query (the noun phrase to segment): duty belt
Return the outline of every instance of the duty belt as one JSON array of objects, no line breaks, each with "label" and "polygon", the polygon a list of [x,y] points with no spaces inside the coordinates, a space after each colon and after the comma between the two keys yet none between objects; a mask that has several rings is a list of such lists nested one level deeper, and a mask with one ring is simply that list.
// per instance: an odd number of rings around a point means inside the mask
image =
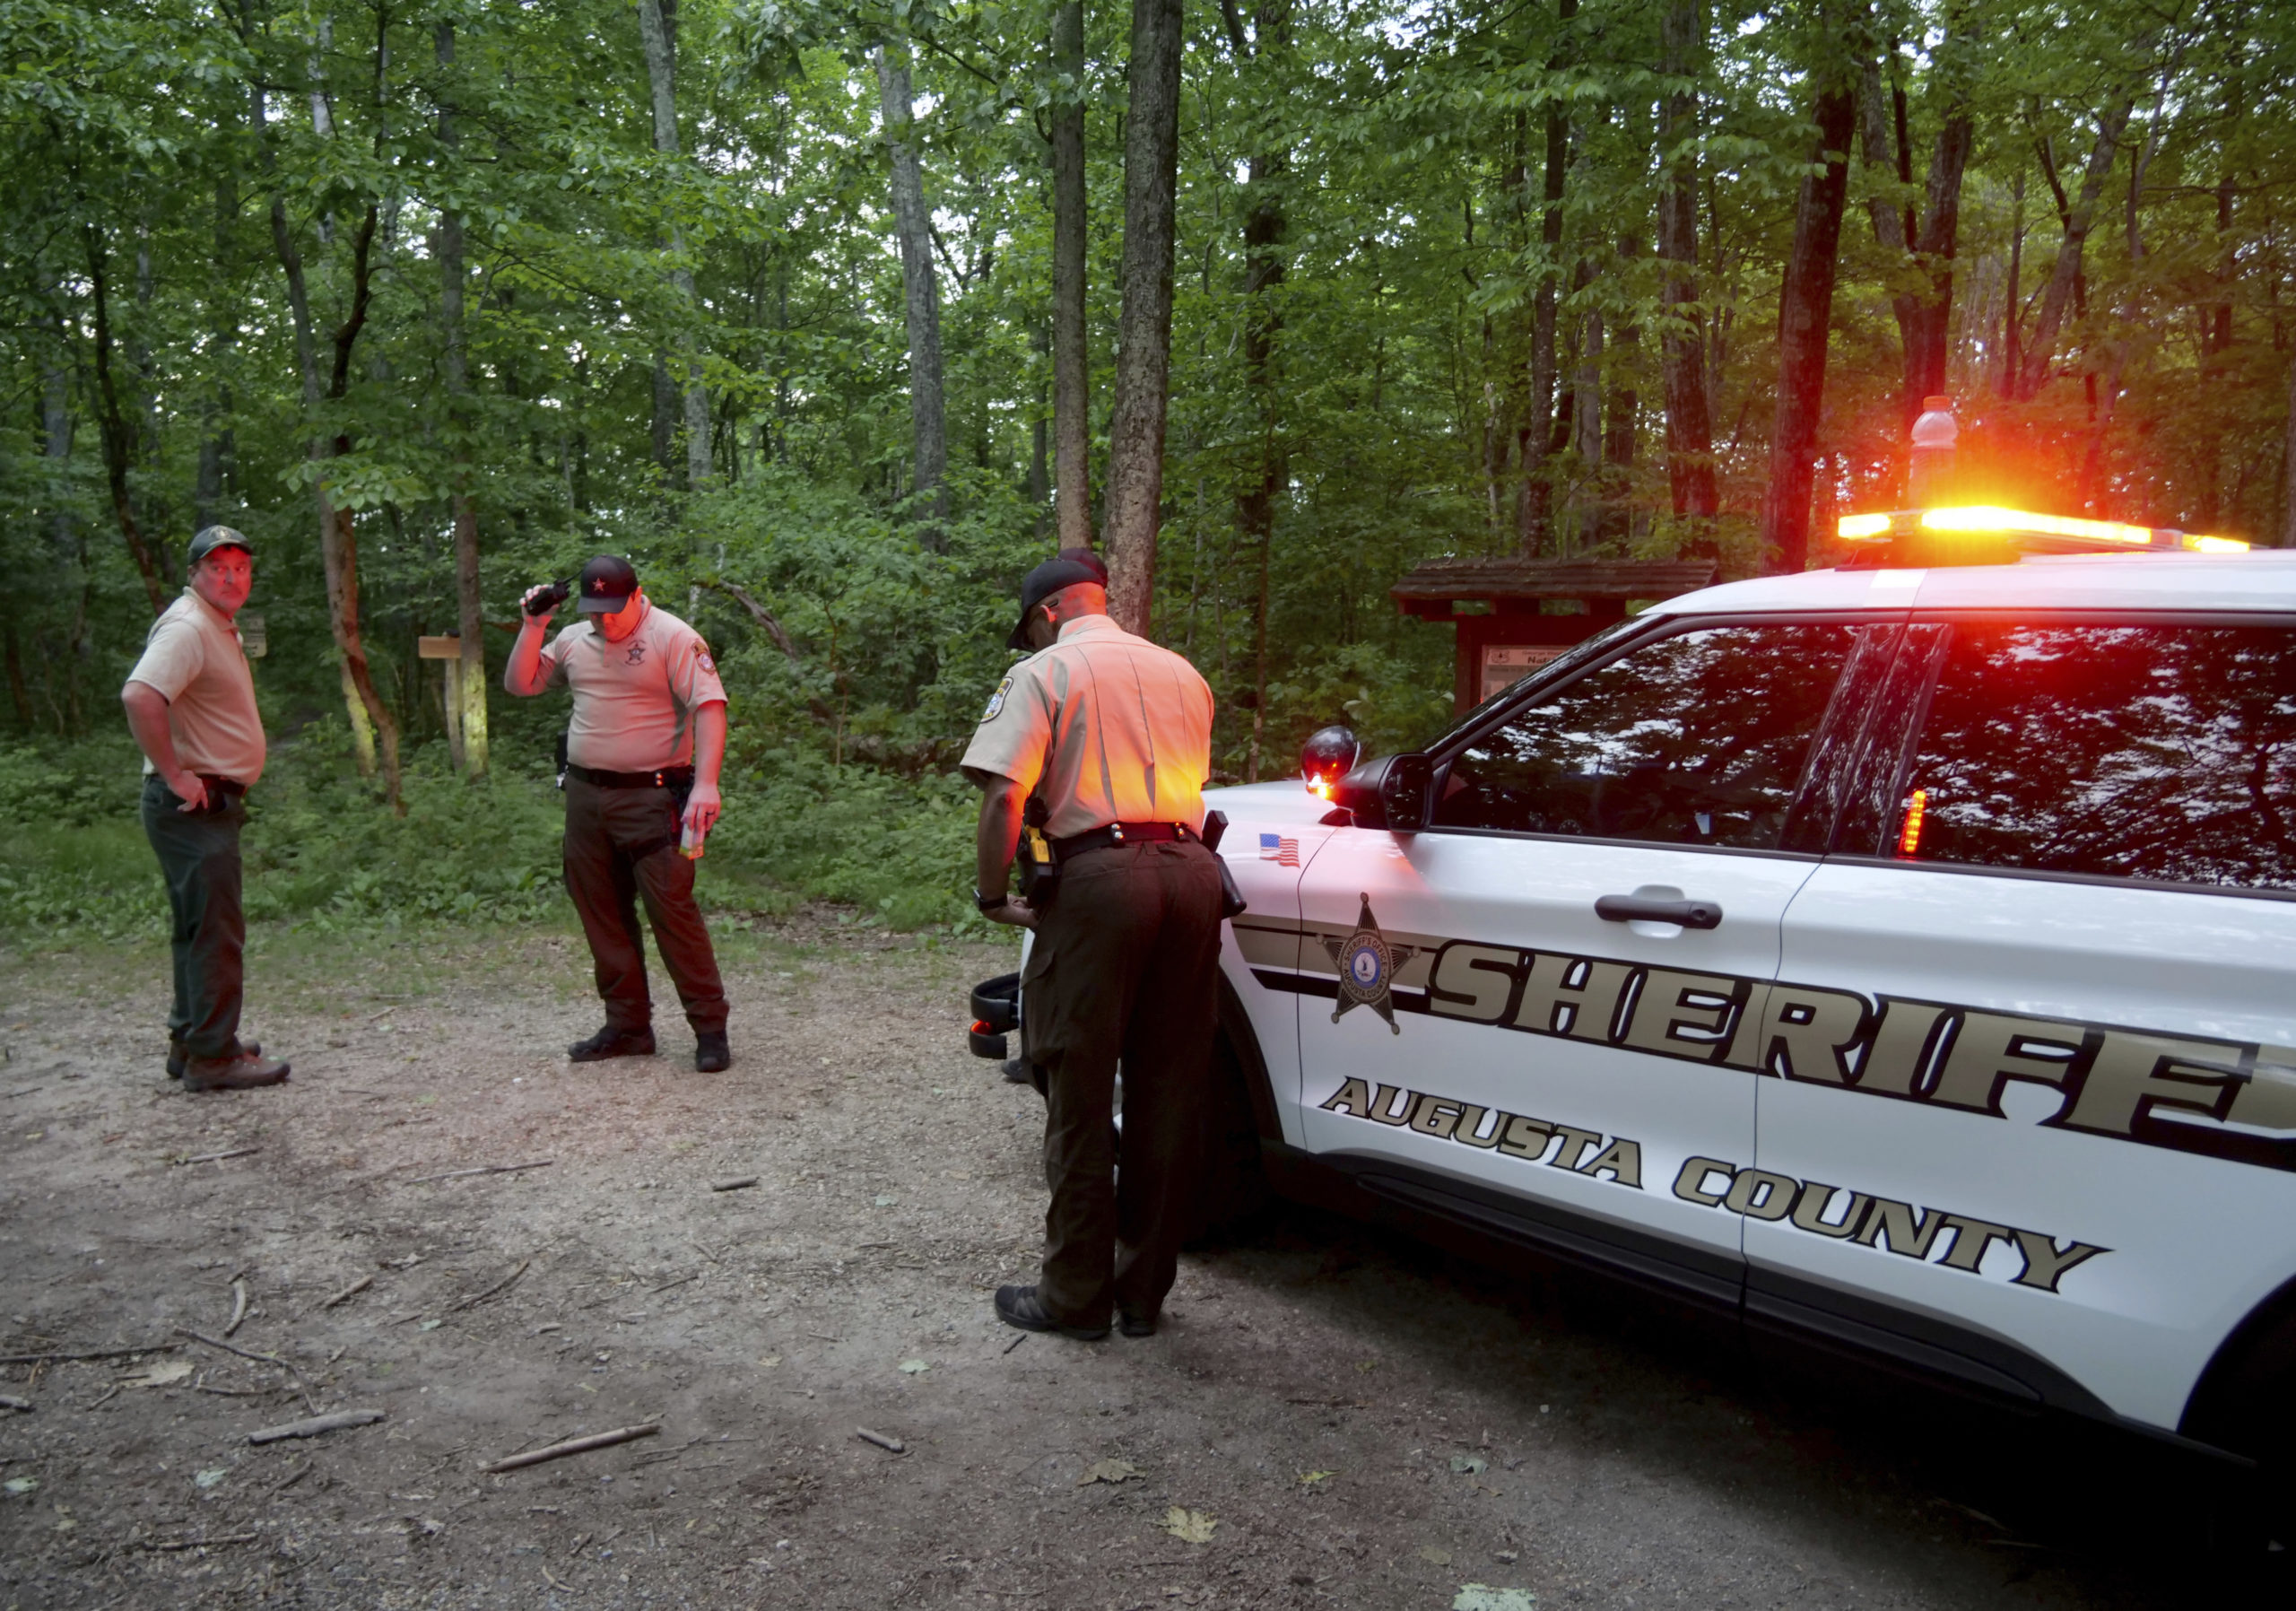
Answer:
[{"label": "duty belt", "polygon": [[682,788],[690,787],[694,778],[694,770],[691,766],[668,768],[639,772],[622,772],[599,770],[570,763],[566,769],[567,776],[598,788]]},{"label": "duty belt", "polygon": [[1198,834],[1185,823],[1118,823],[1048,841],[1056,862],[1065,862],[1079,853],[1130,843],[1198,840]]}]

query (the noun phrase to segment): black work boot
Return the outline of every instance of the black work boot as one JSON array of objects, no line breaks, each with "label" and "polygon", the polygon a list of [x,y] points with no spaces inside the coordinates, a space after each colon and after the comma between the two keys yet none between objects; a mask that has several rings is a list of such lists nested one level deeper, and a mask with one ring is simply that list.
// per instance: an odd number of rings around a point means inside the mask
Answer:
[{"label": "black work boot", "polygon": [[213,1058],[187,1057],[182,1079],[185,1091],[197,1093],[258,1088],[285,1083],[290,1076],[290,1065],[283,1060],[264,1058],[244,1046],[237,1055]]},{"label": "black work boot", "polygon": [[726,1032],[722,1030],[715,1032],[696,1032],[695,1068],[700,1072],[723,1072],[730,1067],[731,1054]]},{"label": "black work boot", "polygon": [[1096,1327],[1064,1324],[1048,1314],[1043,1306],[1036,1285],[1007,1285],[997,1288],[994,1302],[996,1312],[1002,1322],[1024,1331],[1054,1332],[1077,1340],[1098,1341],[1108,1337],[1109,1327],[1104,1322]]},{"label": "black work boot", "polygon": [[655,1038],[650,1027],[631,1031],[618,1031],[608,1025],[589,1038],[569,1046],[568,1054],[570,1060],[578,1063],[625,1057],[652,1056],[657,1050]]},{"label": "black work boot", "polygon": [[[171,1037],[166,1060],[166,1068],[170,1079],[183,1078],[188,1059],[185,1046],[181,1041]],[[242,1041],[238,1042],[241,1051],[250,1056],[260,1057],[262,1049],[259,1042]]]}]

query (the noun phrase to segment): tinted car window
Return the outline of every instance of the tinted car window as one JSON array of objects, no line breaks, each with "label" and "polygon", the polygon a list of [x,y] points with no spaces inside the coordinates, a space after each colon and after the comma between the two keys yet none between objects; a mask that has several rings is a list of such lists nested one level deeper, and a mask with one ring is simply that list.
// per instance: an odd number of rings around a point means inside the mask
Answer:
[{"label": "tinted car window", "polygon": [[2296,888],[2296,633],[2281,628],[2163,625],[2005,625],[1954,623],[1905,788],[1923,793],[1921,823],[1909,833],[1900,815],[1894,850],[1920,859],[2240,887]]},{"label": "tinted car window", "polygon": [[1643,645],[1520,710],[1461,753],[1451,766],[1434,814],[1436,825],[1601,837],[1692,845],[1775,849],[1834,684],[1853,646],[1855,629],[1842,624],[1725,625],[1685,631]]}]

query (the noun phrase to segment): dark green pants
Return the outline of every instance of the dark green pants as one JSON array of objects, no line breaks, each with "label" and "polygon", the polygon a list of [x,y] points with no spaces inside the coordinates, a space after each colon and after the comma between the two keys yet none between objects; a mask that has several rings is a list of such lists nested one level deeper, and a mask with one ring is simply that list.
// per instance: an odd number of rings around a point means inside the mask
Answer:
[{"label": "dark green pants", "polygon": [[[1069,1325],[1105,1325],[1112,1302],[1135,1316],[1155,1317],[1176,1276],[1178,1249],[1189,1220],[1215,1023],[1221,890],[1217,860],[1198,843],[1162,841],[1094,849],[1063,863],[1058,893],[1042,919],[1022,980],[1024,1055],[1043,1072],[1048,1106],[1045,1164],[1051,1197],[1039,1295],[1050,1315]],[[1116,1076],[1122,1063],[1123,1120],[1120,1147],[1112,1136]]]},{"label": "dark green pants", "polygon": [[247,813],[239,798],[220,810],[184,814],[181,801],[157,775],[146,778],[141,805],[142,822],[160,863],[170,901],[173,1001],[169,1019],[170,1035],[193,1058],[221,1058],[235,1054],[242,1004],[244,931],[240,834]]},{"label": "dark green pants", "polygon": [[565,883],[586,932],[608,1027],[622,1033],[651,1028],[652,1012],[638,910],[640,901],[690,1024],[698,1032],[724,1032],[729,1010],[711,943],[693,895],[696,866],[677,852],[680,816],[672,792],[665,788],[605,788],[570,777],[565,783],[566,820],[562,844]]}]

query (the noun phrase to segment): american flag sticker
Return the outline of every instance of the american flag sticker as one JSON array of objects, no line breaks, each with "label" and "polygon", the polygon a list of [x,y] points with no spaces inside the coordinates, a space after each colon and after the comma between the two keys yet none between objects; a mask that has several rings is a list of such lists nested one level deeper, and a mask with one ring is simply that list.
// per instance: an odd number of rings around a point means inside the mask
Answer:
[{"label": "american flag sticker", "polygon": [[1259,836],[1260,859],[1276,861],[1279,865],[1296,867],[1300,866],[1298,840],[1269,832],[1262,832]]}]

